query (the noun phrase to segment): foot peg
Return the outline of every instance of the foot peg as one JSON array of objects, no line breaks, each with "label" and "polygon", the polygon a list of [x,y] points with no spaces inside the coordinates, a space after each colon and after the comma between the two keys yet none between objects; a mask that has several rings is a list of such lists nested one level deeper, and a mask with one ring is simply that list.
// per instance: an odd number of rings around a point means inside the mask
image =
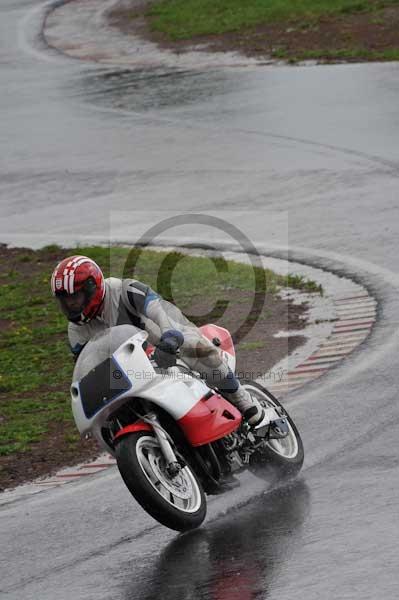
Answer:
[{"label": "foot peg", "polygon": [[265,410],[265,415],[262,421],[253,431],[256,436],[267,439],[282,439],[286,437],[289,433],[289,429],[287,420],[285,417],[275,418],[279,415],[273,408],[269,408]]},{"label": "foot peg", "polygon": [[270,422],[268,435],[269,439],[282,439],[288,436],[289,432],[288,422],[286,418],[281,418]]}]

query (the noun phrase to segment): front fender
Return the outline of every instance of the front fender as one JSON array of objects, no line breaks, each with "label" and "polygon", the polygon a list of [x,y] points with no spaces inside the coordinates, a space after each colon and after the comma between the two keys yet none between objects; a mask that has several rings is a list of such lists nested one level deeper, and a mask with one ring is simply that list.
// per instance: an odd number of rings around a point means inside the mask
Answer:
[{"label": "front fender", "polygon": [[124,436],[128,434],[140,431],[152,432],[153,430],[152,426],[147,423],[140,420],[124,427],[118,431],[114,437],[114,442],[116,442]]}]

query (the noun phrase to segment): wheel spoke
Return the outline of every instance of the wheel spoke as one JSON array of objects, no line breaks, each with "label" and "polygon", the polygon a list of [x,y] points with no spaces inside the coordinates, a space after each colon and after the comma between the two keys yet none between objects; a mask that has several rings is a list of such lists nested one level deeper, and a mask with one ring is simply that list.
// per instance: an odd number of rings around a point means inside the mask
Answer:
[{"label": "wheel spoke", "polygon": [[157,478],[155,484],[155,486],[159,494],[164,498],[169,501],[170,499],[170,491],[165,485],[162,479]]},{"label": "wheel spoke", "polygon": [[162,481],[161,482],[161,488],[159,491],[162,496],[167,500],[170,501],[171,492],[166,488]]},{"label": "wheel spoke", "polygon": [[178,509],[179,508],[185,509],[188,503],[188,501],[186,501],[180,498],[176,497],[174,497],[174,503]]},{"label": "wheel spoke", "polygon": [[147,457],[142,453],[140,458],[141,458],[140,462],[147,476],[154,485],[157,485],[157,483],[160,483],[152,468],[152,467]]}]

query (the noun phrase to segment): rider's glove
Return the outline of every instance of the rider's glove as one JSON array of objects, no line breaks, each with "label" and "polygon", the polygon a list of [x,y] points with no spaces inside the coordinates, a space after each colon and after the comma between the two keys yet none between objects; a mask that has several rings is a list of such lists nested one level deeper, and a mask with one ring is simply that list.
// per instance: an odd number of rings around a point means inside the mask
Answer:
[{"label": "rider's glove", "polygon": [[157,364],[162,368],[167,368],[176,364],[176,353],[184,341],[184,336],[179,330],[168,330],[162,334],[160,341],[155,350],[153,357]]}]

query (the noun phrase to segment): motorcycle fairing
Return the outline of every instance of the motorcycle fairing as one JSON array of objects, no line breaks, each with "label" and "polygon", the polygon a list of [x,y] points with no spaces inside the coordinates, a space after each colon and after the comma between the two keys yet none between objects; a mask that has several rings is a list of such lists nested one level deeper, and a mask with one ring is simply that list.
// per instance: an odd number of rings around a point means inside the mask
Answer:
[{"label": "motorcycle fairing", "polygon": [[121,368],[114,356],[111,356],[91,370],[79,383],[79,389],[81,402],[83,410],[87,419],[90,419],[106,405],[114,400],[132,388],[132,383]]},{"label": "motorcycle fairing", "polygon": [[[103,440],[101,430],[110,415],[118,409],[129,398],[135,396],[151,402],[159,406],[171,415],[177,422],[181,422],[188,440],[195,445],[201,445],[220,438],[235,430],[241,421],[241,414],[229,403],[221,397],[215,396],[218,400],[210,398],[200,401],[211,392],[205,382],[189,375],[182,375],[178,368],[169,368],[169,374],[160,375],[156,373],[143,348],[143,344],[147,338],[147,333],[131,326],[115,326],[112,330],[94,339],[87,344],[81,355],[75,367],[74,380],[71,387],[72,409],[77,427],[82,435],[90,431],[103,447],[109,451],[109,447]],[[80,383],[87,374],[103,362],[107,358],[114,360],[122,374],[122,379],[126,377],[131,383],[131,389],[122,390],[111,399],[106,395],[108,401],[89,419],[85,413],[82,403]],[[93,343],[97,344],[97,354],[93,354]],[[86,351],[86,357],[82,354]]]},{"label": "motorcycle fairing", "polygon": [[[233,341],[230,332],[226,329],[217,325],[210,324],[199,327],[201,334],[217,346],[222,357],[227,363],[231,370],[235,371],[236,361],[235,350]],[[218,339],[218,344],[215,344],[215,339]]]},{"label": "motorcycle fairing", "polygon": [[[101,429],[111,414],[126,402],[127,398],[133,397],[132,392],[138,397],[158,405],[172,416],[176,421],[188,413],[210,389],[203,381],[171,371],[169,375],[156,373],[142,346],[147,337],[147,332],[138,330],[114,351],[111,358],[117,364],[117,368],[122,374],[122,379],[126,377],[131,382],[131,388],[121,391],[106,403],[89,419],[85,413],[81,395],[81,383],[85,376],[99,365],[104,365],[104,359],[97,362],[94,359],[82,373],[75,372],[76,378],[73,382],[71,388],[72,410],[77,428],[82,435],[91,432],[104,448],[109,451],[109,447],[102,440]],[[108,351],[108,343],[104,349]],[[109,369],[105,370],[109,373]]]},{"label": "motorcycle fairing", "polygon": [[211,392],[205,396],[185,415],[177,421],[185,436],[192,446],[201,446],[220,439],[236,430],[240,425],[242,418],[241,413],[221,395]]}]

